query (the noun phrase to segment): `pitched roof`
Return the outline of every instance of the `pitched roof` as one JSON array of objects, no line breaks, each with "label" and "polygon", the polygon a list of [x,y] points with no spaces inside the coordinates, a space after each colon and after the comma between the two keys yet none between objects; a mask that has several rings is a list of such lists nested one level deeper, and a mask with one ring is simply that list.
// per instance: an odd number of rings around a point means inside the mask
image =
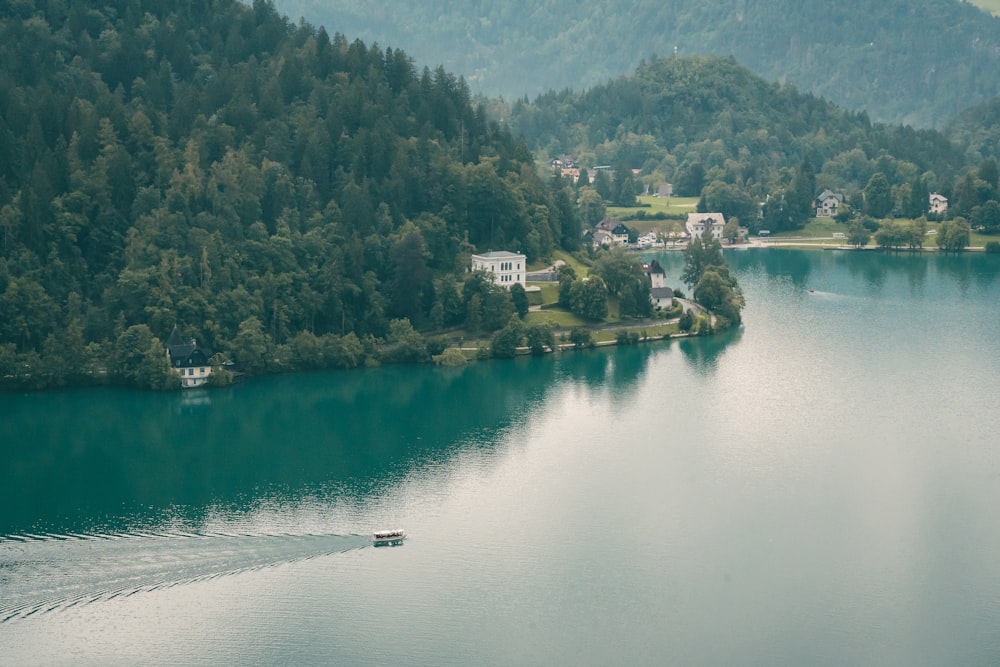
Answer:
[{"label": "pitched roof", "polygon": [[649,266],[649,273],[665,274],[664,270],[658,261],[659,260],[653,259]]},{"label": "pitched roof", "polygon": [[725,225],[724,215],[720,213],[696,213],[688,213],[686,223],[688,225],[702,223],[700,224]]},{"label": "pitched roof", "polygon": [[179,332],[176,323],[165,346],[172,366],[179,367],[206,366],[212,354],[210,349],[199,347],[194,339],[184,342]]},{"label": "pitched roof", "polygon": [[651,288],[650,293],[651,297],[658,299],[669,298],[673,298],[673,292],[672,288],[668,287],[658,287],[654,288]]}]

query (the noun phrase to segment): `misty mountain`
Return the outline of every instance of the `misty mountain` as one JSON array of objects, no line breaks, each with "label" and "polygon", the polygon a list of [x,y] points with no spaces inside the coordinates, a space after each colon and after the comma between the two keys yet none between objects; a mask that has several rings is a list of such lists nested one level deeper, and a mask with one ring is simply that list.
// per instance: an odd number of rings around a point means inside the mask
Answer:
[{"label": "misty mountain", "polygon": [[513,98],[566,88],[581,90],[632,71],[645,58],[675,54],[731,56],[768,80],[788,82],[852,110],[866,110],[873,119],[929,127],[940,127],[964,109],[987,100],[1000,92],[1000,20],[959,0],[887,1],[846,0],[836,3],[804,3],[791,0],[657,0],[594,0],[584,3],[563,0],[504,2],[488,0],[400,0],[390,5],[349,0],[277,0],[278,10],[326,26],[327,30],[408,51],[418,63],[439,64],[465,78],[474,92]]}]

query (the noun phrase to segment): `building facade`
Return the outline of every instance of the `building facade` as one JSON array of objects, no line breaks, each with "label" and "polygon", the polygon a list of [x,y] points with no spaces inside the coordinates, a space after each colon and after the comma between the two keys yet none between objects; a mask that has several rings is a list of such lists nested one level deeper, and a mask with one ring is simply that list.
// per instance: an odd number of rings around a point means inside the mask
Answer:
[{"label": "building facade", "polygon": [[651,282],[650,299],[655,309],[660,309],[671,308],[673,301],[673,290],[666,285],[666,278],[664,269],[655,258],[650,264],[648,270]]},{"label": "building facade", "polygon": [[843,194],[836,193],[828,189],[823,191],[815,201],[816,217],[832,217],[836,215],[844,198]]},{"label": "building facade", "polygon": [[725,224],[724,216],[720,213],[689,213],[685,225],[686,234],[693,240],[697,236],[704,240],[706,232],[711,238],[721,241]]},{"label": "building facade", "polygon": [[935,214],[942,214],[947,212],[948,206],[948,199],[945,197],[937,193],[932,193],[929,197],[929,212]]},{"label": "building facade", "polygon": [[481,254],[472,254],[471,259],[471,271],[485,271],[492,274],[496,283],[509,289],[515,283],[525,286],[526,270],[526,255],[505,251],[492,251]]},{"label": "building facade", "polygon": [[182,388],[192,388],[201,386],[207,383],[212,372],[212,368],[209,362],[212,352],[208,349],[199,347],[194,339],[186,342],[181,338],[176,324],[166,344],[166,351],[172,371],[180,375]]}]

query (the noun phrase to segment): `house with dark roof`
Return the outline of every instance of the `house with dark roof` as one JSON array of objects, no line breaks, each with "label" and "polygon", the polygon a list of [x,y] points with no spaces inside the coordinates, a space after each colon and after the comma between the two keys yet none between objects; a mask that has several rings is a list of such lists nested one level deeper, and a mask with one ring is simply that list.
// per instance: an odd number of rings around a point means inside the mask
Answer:
[{"label": "house with dark roof", "polygon": [[650,298],[654,308],[671,308],[674,296],[672,288],[666,286],[665,281],[665,272],[657,260],[654,259],[650,264],[648,269],[651,281]]},{"label": "house with dark roof", "polygon": [[209,362],[212,353],[210,349],[199,347],[195,339],[186,341],[182,338],[176,324],[166,344],[166,352],[172,370],[180,375],[182,388],[194,388],[206,384],[212,372],[212,368]]},{"label": "house with dark roof", "polygon": [[[628,244],[630,231],[621,221],[610,218],[606,218],[596,225],[594,234],[596,238],[598,232],[604,232],[610,237],[613,243],[620,245],[624,245]],[[608,244],[602,241],[603,246]]]}]

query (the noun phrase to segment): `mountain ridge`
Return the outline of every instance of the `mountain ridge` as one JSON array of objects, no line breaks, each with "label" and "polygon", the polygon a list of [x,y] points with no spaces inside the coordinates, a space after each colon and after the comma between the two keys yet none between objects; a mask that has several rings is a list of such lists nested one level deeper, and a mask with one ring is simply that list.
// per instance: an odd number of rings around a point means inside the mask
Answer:
[{"label": "mountain ridge", "polygon": [[791,83],[855,111],[866,110],[873,119],[924,127],[941,127],[962,110],[1000,93],[1000,20],[970,4],[951,0],[929,0],[919,4],[898,0],[881,3],[849,0],[822,7],[785,0],[740,0],[736,3],[636,0],[617,2],[598,0],[583,5],[562,0],[510,3],[401,0],[389,10],[352,0],[280,0],[279,10],[366,40],[404,48],[420,62],[442,63],[448,70],[465,77],[473,91],[513,99],[565,88],[579,90],[631,72],[644,59],[672,54],[732,56],[766,79]]}]

